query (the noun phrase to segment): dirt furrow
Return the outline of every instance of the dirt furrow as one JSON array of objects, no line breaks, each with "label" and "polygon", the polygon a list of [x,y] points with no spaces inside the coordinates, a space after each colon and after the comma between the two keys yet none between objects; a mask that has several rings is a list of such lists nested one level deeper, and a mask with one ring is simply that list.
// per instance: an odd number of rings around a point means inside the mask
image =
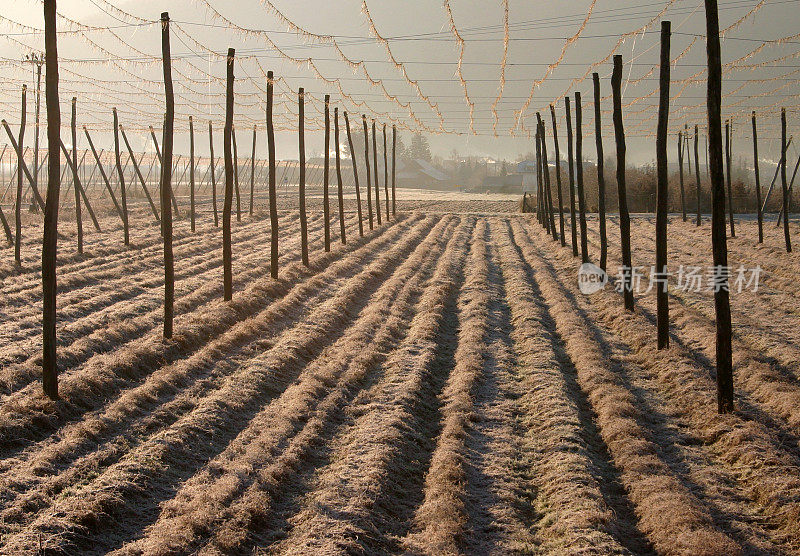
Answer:
[{"label": "dirt furrow", "polygon": [[[369,298],[364,293],[378,288],[382,280],[397,267],[429,229],[432,223],[428,223],[381,253],[377,259],[366,266],[356,263],[360,271],[351,278],[340,278],[340,292],[311,310],[278,345],[226,376],[224,382],[187,414],[183,416],[164,433],[148,440],[85,485],[81,485],[67,500],[44,512],[40,511],[28,527],[7,539],[11,551],[25,546],[41,532],[53,547],[69,548],[74,542],[86,547],[112,546],[135,534],[143,520],[155,519],[158,502],[169,497],[181,482],[193,474],[206,461],[221,451],[246,425],[249,419],[269,400],[280,394],[300,373],[305,365],[329,343],[339,337]],[[117,525],[115,538],[107,538],[101,524],[102,517],[117,520],[124,516],[125,529]]]},{"label": "dirt furrow", "polygon": [[[643,404],[650,404],[654,423],[663,423],[659,441],[672,457],[682,457],[681,462],[715,521],[740,543],[745,551],[762,550],[765,545],[769,553],[784,550],[797,544],[800,475],[795,459],[780,448],[780,444],[770,431],[755,418],[735,415],[719,416],[716,411],[715,384],[705,369],[701,369],[677,346],[655,353],[653,347],[655,325],[638,310],[635,314],[626,313],[617,295],[610,291],[576,299],[562,283],[561,290],[573,300],[573,310],[592,315],[595,333],[627,354],[626,360],[638,370],[621,378],[636,382],[633,394]],[[565,253],[552,253],[549,257],[561,260],[563,280],[572,281],[575,264]],[[556,270],[537,253],[530,256],[539,259],[547,275],[559,284]]]},{"label": "dirt furrow", "polygon": [[300,490],[296,483],[300,474],[319,457],[327,444],[326,439],[340,422],[343,409],[365,385],[375,380],[376,371],[391,349],[403,335],[411,318],[420,307],[419,301],[438,257],[451,236],[458,221],[446,218],[433,229],[408,258],[381,287],[345,334],[307,365],[295,383],[260,411],[222,454],[184,484],[174,498],[164,505],[157,521],[140,540],[123,547],[122,553],[161,552],[179,549],[195,550],[204,545],[206,551],[241,552],[256,540],[280,535],[284,508],[291,507]]},{"label": "dirt furrow", "polygon": [[476,223],[471,219],[460,230],[452,248],[445,253],[432,278],[433,287],[426,289],[419,304],[427,309],[415,315],[406,337],[382,366],[382,378],[372,387],[362,392],[347,409],[347,424],[330,443],[330,455],[312,479],[313,488],[302,502],[300,511],[289,519],[290,528],[286,538],[268,548],[272,552],[301,554],[311,552],[379,552],[400,550],[402,537],[409,532],[414,510],[423,500],[424,477],[439,429],[438,397],[452,367],[458,323],[456,302],[463,278],[463,267],[467,254],[466,244]]}]

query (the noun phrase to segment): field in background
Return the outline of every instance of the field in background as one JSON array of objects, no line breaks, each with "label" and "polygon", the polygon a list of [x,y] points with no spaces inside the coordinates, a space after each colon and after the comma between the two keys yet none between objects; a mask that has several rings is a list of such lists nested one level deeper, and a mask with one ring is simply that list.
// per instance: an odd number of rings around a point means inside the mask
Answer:
[{"label": "field in background", "polygon": [[[347,202],[347,245],[340,245],[336,201],[331,199],[333,252],[323,253],[320,199],[309,199],[310,269],[300,263],[299,220],[287,198],[281,214],[280,279],[269,279],[269,219],[259,212],[233,222],[234,298],[222,302],[222,239],[205,198],[194,235],[185,217],[175,223],[176,315],[174,339],[161,338],[163,273],[160,231],[142,206],[131,217],[131,247],[125,250],[117,217],[108,212],[101,220],[102,234],[86,227],[86,255],[76,255],[74,229],[65,218],[60,225],[58,327],[61,402],[54,404],[40,394],[41,228],[24,227],[23,269],[14,268],[12,248],[0,253],[0,552],[104,553],[231,552],[317,553],[576,552],[790,553],[800,550],[800,403],[799,254],[783,252],[781,230],[767,224],[765,245],[757,245],[755,222],[741,222],[729,244],[731,266],[763,267],[760,290],[732,294],[737,413],[716,414],[714,363],[714,307],[711,293],[671,293],[672,348],[655,353],[655,293],[638,295],[636,314],[625,313],[619,295],[609,290],[588,297],[577,291],[577,259],[547,236],[531,215],[515,215],[518,199],[409,192],[398,195],[398,218],[359,239],[354,204]],[[669,263],[707,267],[711,259],[710,222],[699,228],[670,216]],[[647,268],[654,263],[654,217],[645,216],[632,220],[633,263]],[[609,221],[609,271],[617,269],[619,229],[614,216]],[[600,253],[596,218],[589,219],[592,260]]]}]

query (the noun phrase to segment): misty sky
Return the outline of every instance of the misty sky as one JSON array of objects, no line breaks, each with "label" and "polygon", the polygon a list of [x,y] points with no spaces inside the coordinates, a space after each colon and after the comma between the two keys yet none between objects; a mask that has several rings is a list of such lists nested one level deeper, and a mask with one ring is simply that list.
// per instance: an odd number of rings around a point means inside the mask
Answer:
[{"label": "misty sky", "polygon": [[[309,152],[322,152],[322,95],[329,93],[333,105],[354,115],[363,113],[399,127],[426,128],[434,153],[447,157],[452,152],[512,159],[533,149],[528,134],[540,110],[551,134],[549,104],[555,102],[562,142],[565,138],[563,95],[579,91],[583,97],[584,152],[587,159],[595,158],[591,73],[581,82],[572,85],[612,52],[621,35],[643,27],[668,6],[663,18],[672,22],[671,59],[681,56],[672,67],[671,131],[705,124],[705,20],[702,0],[597,0],[587,22],[591,1],[509,1],[509,37],[503,93],[499,99],[505,13],[501,1],[451,0],[454,22],[465,42],[462,70],[474,108],[474,135],[470,133],[469,109],[456,71],[459,49],[441,1],[367,0],[378,32],[387,39],[392,54],[442,115],[444,122],[389,60],[386,48],[372,36],[359,1],[274,1],[274,7],[295,24],[314,34],[334,37],[312,41],[291,30],[264,0],[181,0],[172,2],[145,0],[60,0],[59,30],[75,32],[58,36],[63,124],[69,125],[69,98],[78,96],[78,123],[96,132],[98,144],[110,144],[111,108],[116,106],[138,149],[149,149],[147,126],[160,128],[163,103],[160,57],[160,25],[152,22],[166,9],[170,10],[176,98],[176,150],[187,150],[188,115],[195,117],[198,153],[207,153],[209,119],[218,131],[216,147],[221,153],[221,131],[224,118],[224,54],[229,46],[236,49],[236,119],[240,152],[249,153],[253,125],[258,126],[258,155],[265,153],[264,114],[266,83],[262,72],[273,70],[276,77],[276,111],[278,158],[297,158],[296,90],[302,85],[310,95],[306,105]],[[799,0],[732,0],[719,3],[722,29],[757,9],[724,37],[722,63],[736,62],[724,74],[724,113],[734,117],[734,153],[752,157],[749,113],[758,110],[762,156],[775,159],[778,151],[780,106],[788,107],[790,132],[800,118],[797,109],[800,42],[797,32]],[[637,164],[655,159],[654,133],[656,126],[660,19],[643,33],[626,37],[617,51],[626,61],[623,84],[629,159]],[[41,2],[30,0],[0,0],[0,65],[3,77],[0,92],[3,115],[14,127],[18,121],[21,83],[34,87],[31,67],[20,62],[25,53],[43,49]],[[592,69],[600,74],[606,154],[613,154],[609,60]],[[285,60],[273,47],[296,59],[312,59],[321,76],[340,81],[325,84],[307,65]],[[361,62],[378,85],[370,85],[361,69],[354,70],[341,60],[341,55]],[[763,41],[790,37],[788,41],[759,48]],[[574,36],[585,22],[580,38],[566,46],[566,38]],[[538,80],[527,110],[516,119]],[[33,119],[33,95],[31,90],[28,121]],[[384,90],[398,100],[385,99]],[[401,130],[408,141],[411,131]]]}]

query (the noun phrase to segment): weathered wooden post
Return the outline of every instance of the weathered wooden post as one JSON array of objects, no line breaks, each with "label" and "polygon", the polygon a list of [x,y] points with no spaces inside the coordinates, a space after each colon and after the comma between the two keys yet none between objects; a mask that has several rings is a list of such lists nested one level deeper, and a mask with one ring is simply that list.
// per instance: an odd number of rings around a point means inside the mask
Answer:
[{"label": "weathered wooden post", "polygon": [[22,171],[27,179],[30,185],[37,203],[42,210],[44,210],[45,203],[40,194],[37,185],[28,168],[24,160],[25,153],[28,149],[27,147],[23,149],[19,146],[9,126],[5,119],[0,121],[6,132],[12,147],[15,151],[19,159],[21,156],[21,167],[18,165],[17,171]]},{"label": "weathered wooden post", "polygon": [[549,232],[552,236],[553,240],[558,241],[558,233],[555,226],[555,219],[552,198],[551,183],[548,157],[547,153],[545,135],[546,137],[545,127],[541,115],[537,111],[537,124],[540,128],[543,181],[546,204],[546,213],[545,215],[548,220],[548,228]]},{"label": "weathered wooden post", "polygon": [[306,159],[304,135],[304,88],[300,87],[298,91],[298,131],[299,153],[299,202],[301,237],[301,253],[302,263],[307,267],[309,266],[308,249],[307,224],[305,195],[306,177]]},{"label": "weathered wooden post", "polygon": [[341,171],[340,152],[339,124],[338,115],[338,107],[334,107],[334,133],[335,159],[337,179],[337,187],[340,230],[340,236],[342,244],[346,244],[345,224],[344,215],[343,184]]},{"label": "weathered wooden post", "polygon": [[616,173],[618,189],[619,209],[620,243],[622,255],[622,270],[624,302],[626,310],[633,311],[634,307],[630,237],[630,219],[628,211],[625,179],[626,147],[621,101],[622,55],[615,55],[613,59],[612,87],[613,101],[613,119],[615,134],[617,165]]},{"label": "weathered wooden post", "polygon": [[[78,253],[83,254],[83,236],[82,219],[79,186],[77,180],[73,178],[73,184],[75,203],[75,210],[77,233]],[[71,106],[71,121],[72,151],[67,154],[68,158],[71,153],[72,165],[77,169],[76,126],[76,97],[72,97]]]},{"label": "weathered wooden post", "polygon": [[358,176],[357,165],[350,127],[347,111],[343,112],[346,128],[348,143],[353,171],[355,191],[356,195],[359,232],[361,238],[364,234],[363,230],[362,213],[361,200]]},{"label": "weathered wooden post", "polygon": [[696,190],[696,226],[700,226],[702,221],[701,212],[701,189],[699,155],[698,145],[699,141],[699,132],[698,125],[695,125],[694,132],[694,152],[695,168]]},{"label": "weathered wooden post", "polygon": [[680,194],[682,215],[682,219],[685,223],[687,219],[686,212],[685,198],[684,177],[684,135],[679,130],[677,137],[677,153],[679,172],[679,176]]},{"label": "weathered wooden post", "polygon": [[238,175],[239,166],[238,161],[238,155],[235,126],[234,124],[232,131],[232,144],[233,150],[234,172],[234,177],[235,191],[237,210],[237,222],[241,222],[241,199]]},{"label": "weathered wooden post", "polygon": [[560,241],[562,246],[566,246],[566,244],[563,208],[562,187],[560,160],[560,151],[559,146],[557,126],[554,106],[551,103],[550,108],[553,132],[553,137],[555,153],[556,173],[557,193],[559,212],[559,221]]},{"label": "weathered wooden post", "polygon": [[18,138],[18,160],[17,179],[16,198],[14,207],[15,217],[15,263],[21,267],[21,210],[23,186],[23,172],[22,168],[24,163],[23,154],[23,148],[26,120],[26,114],[27,110],[26,101],[27,86],[23,83],[22,90],[22,98],[20,122],[20,128]]},{"label": "weathered wooden post", "polygon": [[388,224],[390,217],[390,200],[389,195],[388,172],[388,159],[387,146],[386,125],[385,122],[382,126],[383,141],[384,169],[384,186],[386,210],[386,220]]},{"label": "weathered wooden post", "polygon": [[572,125],[570,105],[570,97],[566,95],[565,100],[567,135],[568,161],[569,182],[570,204],[571,228],[572,248],[573,256],[578,257],[577,227],[575,199],[575,192],[573,152],[573,140]]},{"label": "weathered wooden post", "polygon": [[396,177],[396,127],[393,123],[392,130],[392,215],[395,216],[396,214],[396,191],[395,187]]},{"label": "weathered wooden post", "polygon": [[124,244],[129,246],[129,222],[127,206],[126,191],[124,176],[124,172],[121,163],[119,139],[119,126],[116,108],[113,108],[113,123],[114,131],[115,153],[115,159],[116,167],[120,189],[121,204],[123,217],[124,237]]},{"label": "weathered wooden post", "polygon": [[323,201],[324,223],[324,248],[325,252],[330,252],[330,218],[329,195],[329,165],[330,143],[330,121],[329,104],[330,96],[325,94],[324,103],[324,119],[325,123],[324,138],[324,160],[323,183]]},{"label": "weathered wooden post", "polygon": [[757,131],[756,114],[754,110],[752,113],[752,132],[754,155],[754,163],[755,183],[757,206],[758,236],[758,243],[763,243],[763,215],[761,203],[761,198],[760,175],[759,169],[758,146]]},{"label": "weathered wooden post", "polygon": [[595,131],[595,137],[597,156],[598,201],[598,211],[600,239],[601,241],[600,268],[606,271],[608,246],[607,239],[606,222],[604,160],[601,123],[600,94],[600,88],[599,73],[593,73],[594,95]]},{"label": "weathered wooden post", "polygon": [[233,191],[234,187],[233,180],[232,137],[234,98],[234,63],[235,49],[229,47],[226,62],[227,71],[226,82],[226,112],[223,140],[225,179],[224,201],[222,218],[223,222],[223,256],[224,300],[228,301],[232,300],[232,257],[231,234],[231,216],[233,200]]},{"label": "weathered wooden post", "polygon": [[255,174],[256,145],[257,129],[255,123],[253,126],[252,145],[251,163],[250,182],[250,194],[249,215],[253,217],[254,209],[254,196]]},{"label": "weathered wooden post", "polygon": [[733,204],[731,180],[731,137],[730,122],[726,119],[725,126],[725,159],[726,173],[727,195],[729,213],[731,237],[735,237],[735,230]]},{"label": "weathered wooden post", "polygon": [[721,127],[721,91],[722,87],[721,54],[717,0],[705,0],[706,18],[708,71],[707,92],[709,139],[709,151],[712,199],[712,237],[713,263],[717,277],[714,296],[717,328],[716,341],[718,408],[719,413],[728,413],[734,411],[731,333],[731,317],[729,301],[727,247],[727,240],[725,230],[725,193]]},{"label": "weathered wooden post", "polygon": [[787,218],[783,218],[785,243],[787,253],[792,251],[791,245],[788,214],[789,200],[786,175],[787,157],[786,134],[786,112],[784,107],[781,111],[781,122],[782,138],[781,143],[782,147],[781,170],[782,195],[783,201],[783,207],[785,207]]},{"label": "weathered wooden post", "polygon": [[378,156],[376,136],[376,124],[374,119],[372,119],[372,130],[373,164],[373,173],[375,189],[375,211],[378,227],[382,224],[381,210],[380,206],[379,191],[378,162]]},{"label": "weathered wooden post", "polygon": [[667,251],[668,205],[668,169],[667,144],[669,113],[670,55],[671,21],[662,21],[661,34],[661,40],[659,104],[656,147],[657,165],[657,204],[656,227],[656,270],[659,280],[656,285],[657,307],[657,341],[658,349],[663,349],[669,346],[669,325]]},{"label": "weathered wooden post", "polygon": [[217,203],[216,173],[215,166],[215,162],[213,140],[212,122],[209,119],[209,124],[208,129],[209,129],[210,165],[210,169],[212,189],[212,199],[214,218],[214,222],[215,228],[219,226]]},{"label": "weathered wooden post", "polygon": [[583,178],[582,134],[582,114],[581,97],[580,92],[575,92],[575,106],[576,120],[575,124],[576,140],[576,153],[575,157],[579,210],[581,237],[581,250],[582,262],[589,262],[588,245],[586,215],[585,196]]},{"label": "weathered wooden post", "polygon": [[279,247],[278,241],[279,237],[276,190],[275,147],[275,141],[273,121],[273,97],[274,85],[273,72],[268,70],[267,77],[267,96],[266,119],[268,150],[269,172],[269,196],[270,218],[271,237],[270,264],[271,276],[274,280],[278,278],[278,269]]},{"label": "weathered wooden post", "polygon": [[536,172],[537,182],[537,221],[547,230],[547,222],[544,218],[544,211],[543,176],[541,160],[541,127],[537,124],[535,135]]},{"label": "weathered wooden post", "polygon": [[56,337],[56,297],[57,293],[56,278],[57,228],[60,185],[59,181],[60,167],[60,158],[57,154],[61,143],[60,136],[61,121],[58,94],[58,58],[57,49],[56,0],[44,0],[45,49],[46,69],[46,99],[48,150],[51,158],[48,165],[48,185],[45,209],[42,254],[43,314],[42,324],[43,328],[43,391],[52,400],[58,399]]},{"label": "weathered wooden post", "polygon": [[373,230],[373,216],[371,198],[371,174],[369,158],[369,135],[366,118],[366,115],[362,114],[362,119],[364,135],[365,155],[365,161],[367,182],[366,195],[367,200],[369,224],[370,230]]},{"label": "weathered wooden post", "polygon": [[171,61],[169,23],[169,17],[168,12],[162,12],[161,17],[163,73],[165,92],[166,109],[163,148],[163,156],[161,184],[162,188],[161,195],[164,253],[164,273],[165,279],[164,302],[164,321],[163,332],[164,338],[171,338],[173,333],[174,305],[174,260],[172,240],[172,215],[170,210],[172,168],[174,121],[174,97],[171,70]]},{"label": "weathered wooden post", "polygon": [[190,143],[190,165],[189,169],[190,179],[190,219],[191,231],[195,232],[196,227],[195,210],[195,173],[194,150],[194,141],[193,120],[191,114],[189,117]]}]

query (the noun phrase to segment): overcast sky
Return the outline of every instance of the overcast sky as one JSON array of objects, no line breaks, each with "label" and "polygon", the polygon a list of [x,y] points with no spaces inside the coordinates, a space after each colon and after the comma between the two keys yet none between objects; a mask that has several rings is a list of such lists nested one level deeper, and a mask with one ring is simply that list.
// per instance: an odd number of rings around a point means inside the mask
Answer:
[{"label": "overcast sky", "polygon": [[[170,0],[63,0],[58,3],[61,20],[59,40],[62,111],[65,125],[69,124],[69,98],[78,96],[78,123],[94,130],[103,145],[110,141],[111,107],[116,106],[139,148],[149,148],[147,126],[159,128],[163,105],[159,25],[152,22],[167,8],[172,20],[172,48],[177,97],[177,150],[186,150],[189,114],[195,118],[199,152],[208,147],[208,119],[220,131],[216,147],[221,153],[221,126],[224,119],[224,54],[229,46],[237,49],[236,118],[240,151],[249,152],[253,124],[258,128],[259,155],[265,153],[264,114],[266,84],[262,72],[271,69],[280,80],[276,85],[276,121],[279,158],[296,158],[296,90],[302,86],[311,94],[306,107],[309,152],[322,152],[321,97],[329,92],[333,106],[400,126],[426,129],[434,153],[447,157],[451,152],[514,159],[533,148],[526,131],[533,128],[537,111],[541,111],[550,134],[549,103],[555,103],[562,143],[565,139],[563,95],[583,94],[585,157],[594,159],[591,65],[600,74],[606,154],[613,154],[610,91],[611,60],[603,62],[624,34],[643,27],[668,6],[663,18],[672,22],[671,59],[686,51],[673,67],[671,130],[705,123],[705,20],[702,0],[597,0],[587,21],[591,1],[509,1],[509,37],[503,90],[500,96],[501,62],[504,56],[504,9],[501,1],[451,0],[454,22],[465,42],[462,70],[473,105],[475,136],[470,131],[469,109],[456,70],[460,50],[441,1],[367,0],[378,33],[387,38],[391,53],[404,67],[391,65],[386,48],[373,37],[359,1],[274,1],[274,7],[288,19],[311,33],[333,37],[339,50],[327,39],[311,40],[294,32],[264,0]],[[722,29],[757,9],[723,41],[723,64],[739,60],[724,76],[725,112],[734,116],[735,152],[751,157],[749,112],[759,110],[763,156],[776,157],[780,106],[789,106],[790,128],[800,119],[797,109],[800,37],[759,49],[763,41],[790,36],[797,32],[799,0],[730,0],[719,3]],[[626,37],[616,52],[624,57],[625,110],[631,162],[640,163],[655,159],[654,133],[656,125],[660,19],[642,33]],[[43,49],[41,3],[33,0],[1,0],[0,16],[2,75],[0,90],[4,117],[12,124],[19,121],[19,88],[24,81],[33,87],[32,68],[19,63],[25,53]],[[288,61],[273,46],[294,59],[312,59],[321,76],[338,82],[325,83],[307,65]],[[376,84],[369,84],[362,70],[350,68],[342,57],[361,62]],[[403,71],[430,100],[421,99]],[[577,41],[566,44],[585,24]],[[696,74],[696,82],[678,83]],[[528,109],[519,113],[531,95]],[[79,24],[104,28],[85,29]]]}]

